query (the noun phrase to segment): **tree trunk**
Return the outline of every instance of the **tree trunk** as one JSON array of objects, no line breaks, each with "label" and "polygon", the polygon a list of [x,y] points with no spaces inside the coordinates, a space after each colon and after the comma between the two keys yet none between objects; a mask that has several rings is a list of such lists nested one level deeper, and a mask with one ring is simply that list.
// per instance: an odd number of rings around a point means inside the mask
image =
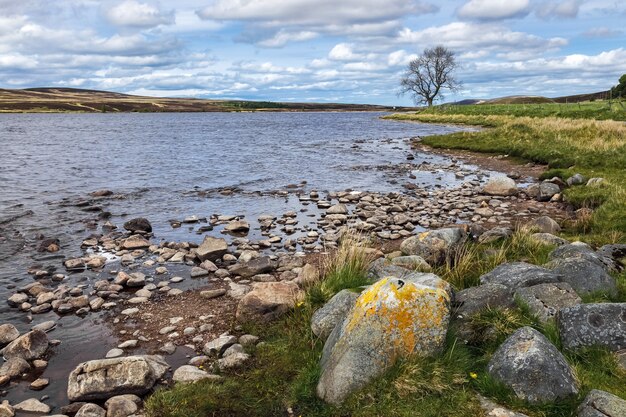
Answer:
[{"label": "tree trunk", "polygon": [[433,103],[433,98],[427,98],[427,103],[428,107],[432,107]]}]

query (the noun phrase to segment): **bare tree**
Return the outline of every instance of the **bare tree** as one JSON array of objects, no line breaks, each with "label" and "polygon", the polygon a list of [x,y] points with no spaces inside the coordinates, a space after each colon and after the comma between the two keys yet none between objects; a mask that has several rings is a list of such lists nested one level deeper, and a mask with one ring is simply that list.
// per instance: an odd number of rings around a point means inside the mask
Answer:
[{"label": "bare tree", "polygon": [[403,95],[407,93],[411,95],[416,105],[427,104],[429,107],[433,105],[433,101],[444,98],[442,90],[447,89],[451,91],[458,91],[462,85],[455,79],[454,72],[458,66],[454,52],[442,46],[436,46],[436,47],[424,50],[420,56],[409,63],[406,71],[400,83],[401,89],[399,94]]}]

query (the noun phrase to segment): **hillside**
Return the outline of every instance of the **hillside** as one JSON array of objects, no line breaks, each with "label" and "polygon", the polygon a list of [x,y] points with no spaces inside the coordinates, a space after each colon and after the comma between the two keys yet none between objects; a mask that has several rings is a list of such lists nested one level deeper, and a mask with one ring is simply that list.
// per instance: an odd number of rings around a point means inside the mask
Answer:
[{"label": "hillside", "polygon": [[327,103],[284,103],[253,101],[217,100],[186,98],[162,98],[130,95],[105,91],[64,88],[33,88],[21,90],[0,89],[0,113],[5,112],[220,112],[243,111],[372,111],[406,110],[402,108],[396,108],[374,105]]}]

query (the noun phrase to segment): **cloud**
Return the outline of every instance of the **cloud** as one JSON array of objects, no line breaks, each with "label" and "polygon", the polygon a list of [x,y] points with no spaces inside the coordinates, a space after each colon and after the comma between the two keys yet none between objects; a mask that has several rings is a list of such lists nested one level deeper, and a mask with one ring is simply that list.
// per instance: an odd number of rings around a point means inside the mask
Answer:
[{"label": "cloud", "polygon": [[476,49],[505,52],[534,50],[536,53],[551,49],[557,49],[567,44],[567,39],[557,37],[548,39],[522,32],[513,31],[506,27],[494,24],[461,22],[454,22],[442,26],[426,28],[420,31],[416,31],[406,28],[398,33],[397,42],[432,46],[438,44],[443,44],[450,48],[463,51]]},{"label": "cloud", "polygon": [[175,20],[173,11],[167,12],[163,12],[156,7],[146,3],[141,3],[135,0],[126,0],[114,6],[106,11],[106,17],[111,23],[117,26],[122,26],[138,28],[149,28],[161,25],[169,25],[173,24]]},{"label": "cloud", "polygon": [[530,4],[529,0],[509,0],[505,1],[497,0],[471,0],[458,9],[457,14],[460,18],[467,19],[486,21],[525,17],[530,12]]},{"label": "cloud", "polygon": [[605,27],[595,27],[597,28],[592,28],[582,33],[583,36],[589,38],[612,38],[617,37],[624,33],[623,31],[609,28]]},{"label": "cloud", "polygon": [[317,38],[319,35],[318,33],[311,31],[299,31],[293,32],[281,30],[276,33],[270,38],[258,42],[258,45],[271,48],[281,47],[292,41],[305,41]]},{"label": "cloud", "polygon": [[536,15],[542,19],[559,18],[577,18],[582,1],[583,0],[566,0],[559,2],[551,2],[553,1],[542,2],[536,11]]}]

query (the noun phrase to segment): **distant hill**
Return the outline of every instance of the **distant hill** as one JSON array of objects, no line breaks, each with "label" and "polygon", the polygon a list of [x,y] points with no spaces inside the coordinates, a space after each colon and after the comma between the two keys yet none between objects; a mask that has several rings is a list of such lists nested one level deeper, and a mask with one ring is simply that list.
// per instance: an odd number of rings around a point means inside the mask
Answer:
[{"label": "distant hill", "polygon": [[510,96],[499,98],[487,100],[483,104],[532,104],[553,103],[553,100],[545,97],[539,96],[526,96],[521,95],[517,96]]},{"label": "distant hill", "polygon": [[410,110],[410,108],[360,104],[322,103],[283,103],[263,101],[220,100],[185,98],[162,98],[131,95],[106,91],[66,88],[30,88],[21,90],[9,89],[0,89],[0,112],[216,112],[251,111],[397,111]]},{"label": "distant hill", "polygon": [[560,97],[554,98],[554,102],[561,103],[574,103],[590,101],[599,100],[608,100],[610,97],[610,90],[600,92],[584,94],[567,96]]},{"label": "distant hill", "polygon": [[495,104],[531,104],[554,103],[574,103],[598,100],[608,100],[610,97],[610,90],[600,92],[566,96],[554,98],[549,98],[541,96],[525,96],[523,95],[509,96],[491,99],[467,99],[448,104],[457,105]]}]

